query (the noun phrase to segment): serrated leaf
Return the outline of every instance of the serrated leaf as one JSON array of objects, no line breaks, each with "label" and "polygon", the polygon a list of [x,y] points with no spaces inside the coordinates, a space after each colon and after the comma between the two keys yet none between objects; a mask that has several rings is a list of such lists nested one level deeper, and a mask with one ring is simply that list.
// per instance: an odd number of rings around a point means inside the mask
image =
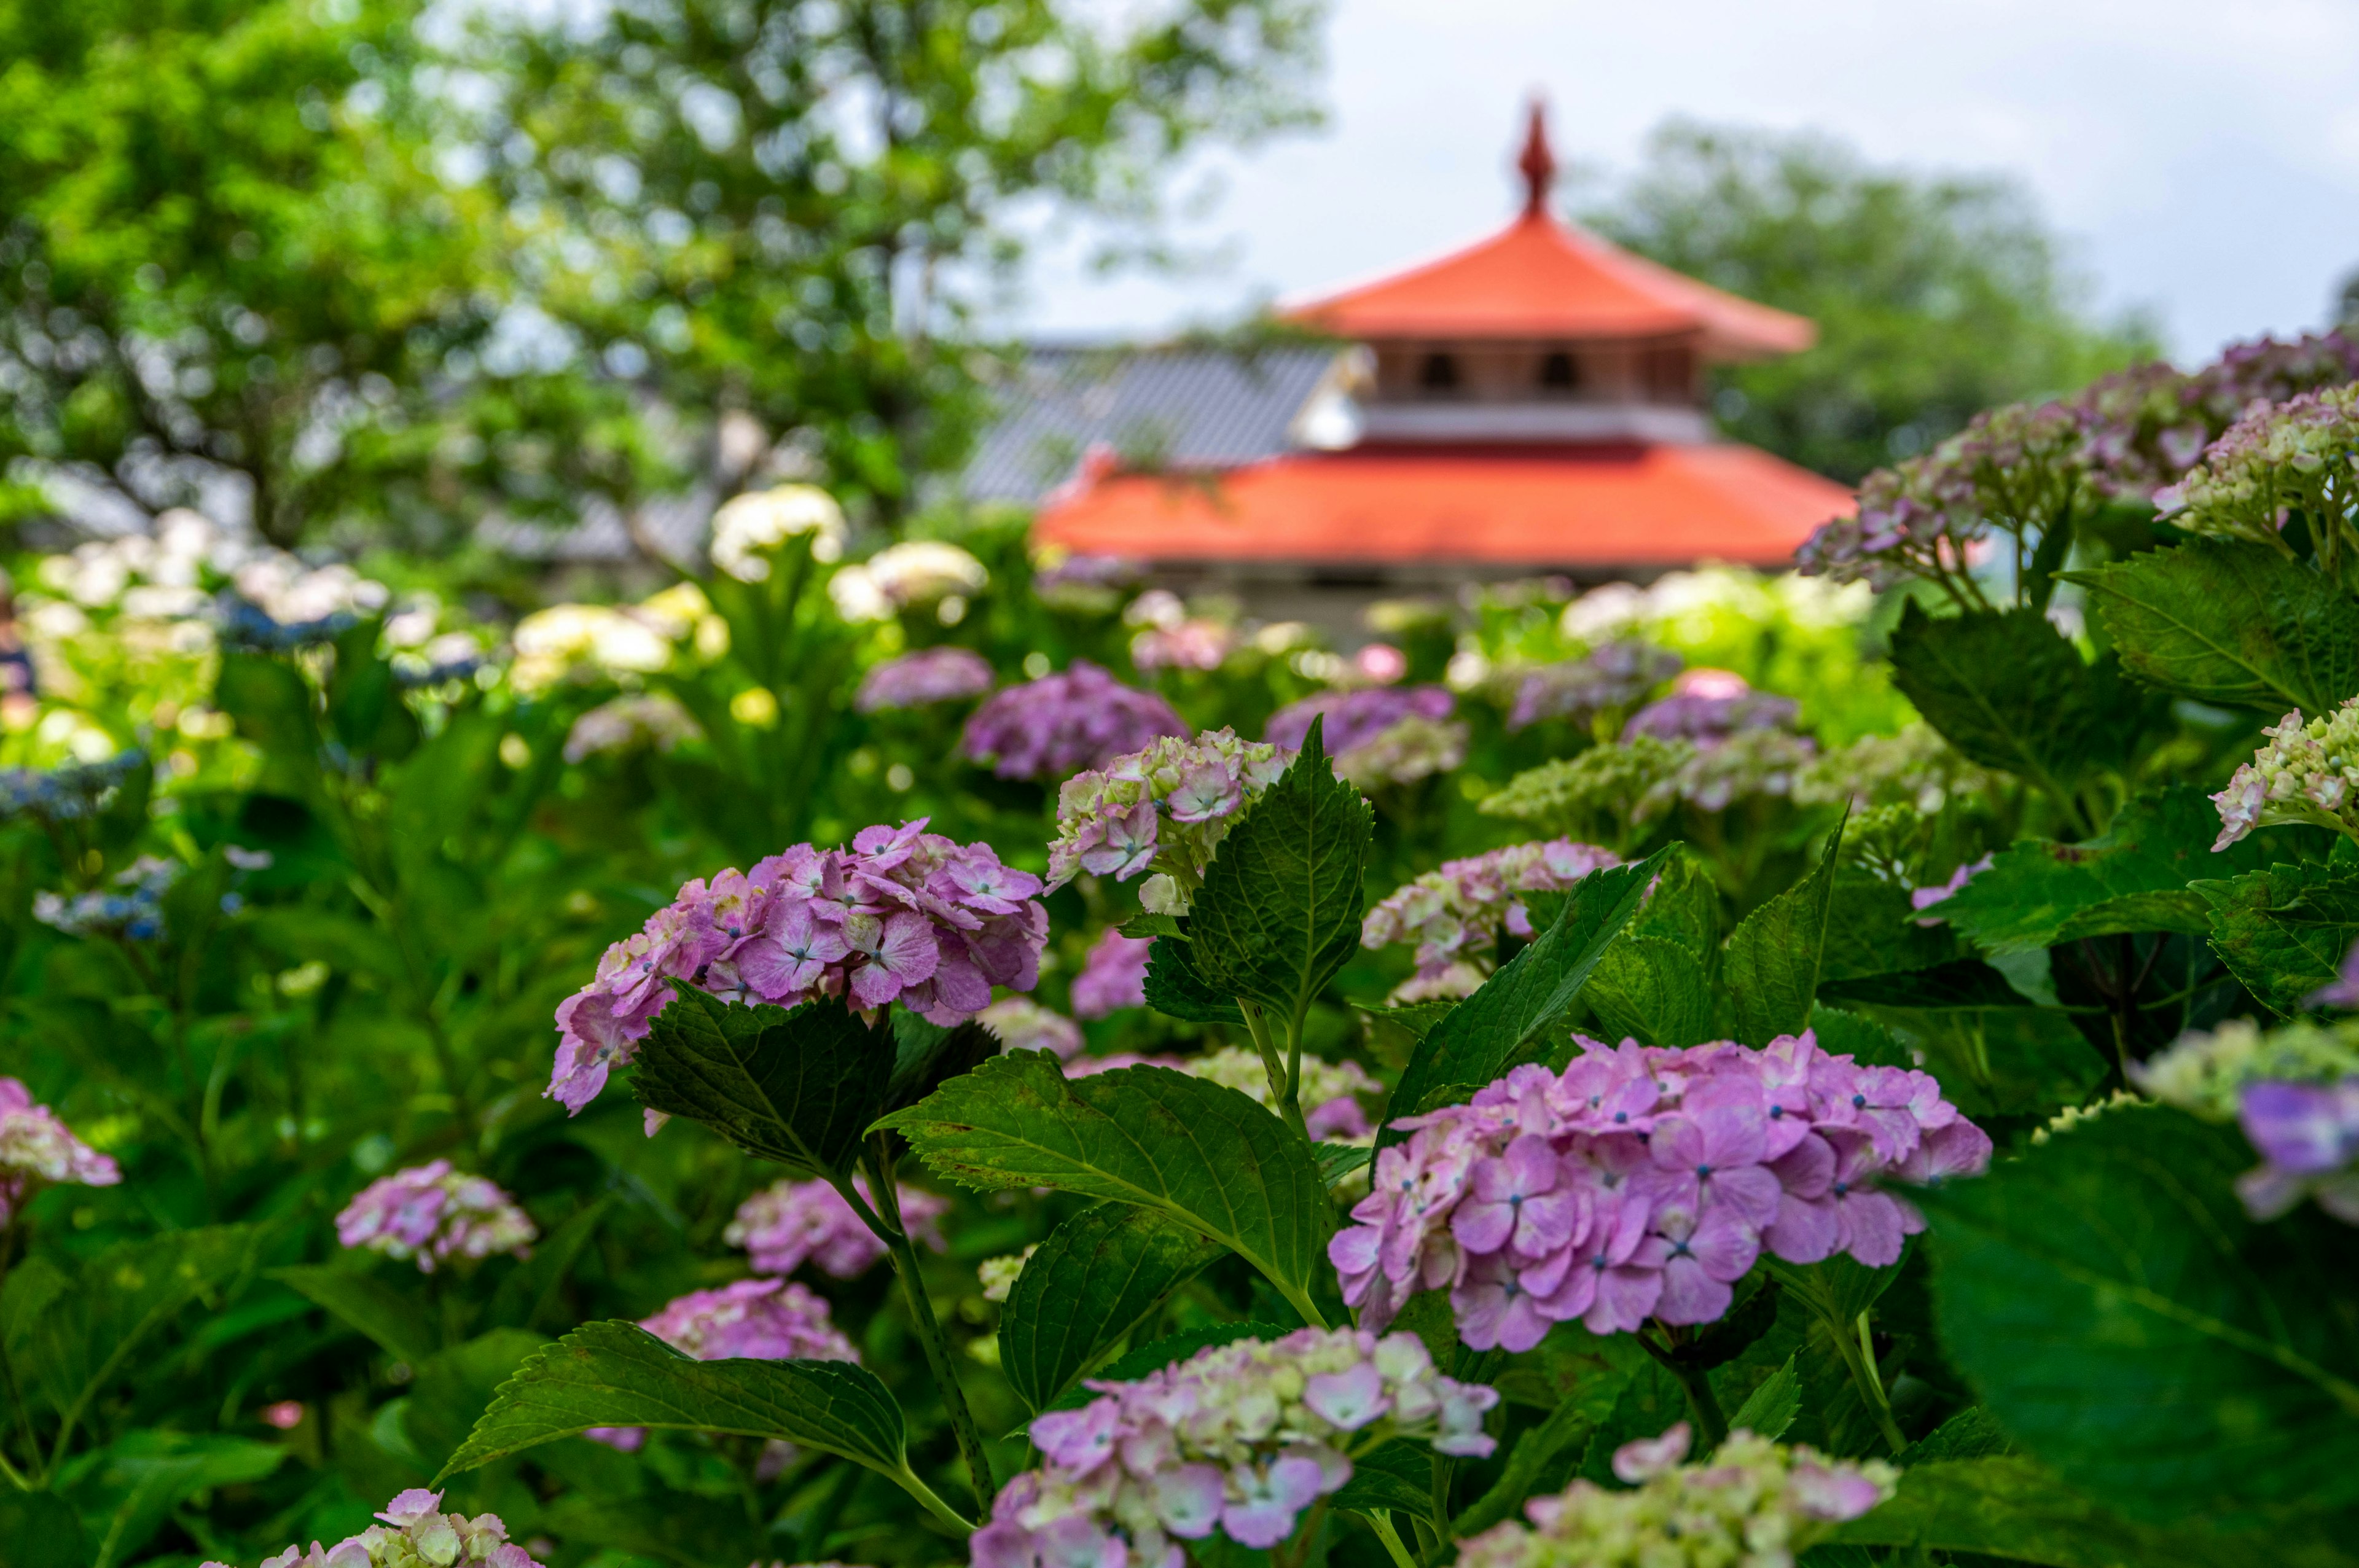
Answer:
[{"label": "serrated leaf", "polygon": [[1590,978],[1582,994],[1606,1039],[1636,1038],[1641,1044],[1671,1047],[1700,1044],[1713,1037],[1715,999],[1704,960],[1671,939],[1629,933],[1605,951]]},{"label": "serrated leaf", "polygon": [[2130,676],[2177,695],[2212,703],[2258,708],[2274,715],[2293,707],[2313,715],[2329,711],[2359,687],[2359,605],[2325,577],[2262,543],[2198,538],[2174,548],[2142,555],[2065,578],[2088,588],[2108,638]]},{"label": "serrated leaf", "polygon": [[272,1270],[268,1273],[413,1368],[425,1361],[437,1349],[424,1299],[364,1272],[319,1265],[301,1265]]},{"label": "serrated leaf", "polygon": [[1421,1040],[1459,1004],[1455,998],[1430,1000],[1387,1007],[1359,1007],[1360,1011],[1370,1020],[1392,1025],[1405,1032],[1413,1044]]},{"label": "serrated leaf", "polygon": [[[1204,1349],[1247,1339],[1276,1340],[1293,1331],[1289,1328],[1268,1323],[1246,1321],[1214,1325],[1173,1335],[1127,1351],[1094,1375],[1089,1381],[1135,1382],[1154,1372],[1190,1357]],[[1097,1397],[1084,1387],[1067,1390],[1050,1408],[1076,1408]]]},{"label": "serrated leaf", "polygon": [[1563,1400],[1538,1425],[1523,1432],[1508,1453],[1501,1476],[1451,1521],[1451,1535],[1461,1541],[1509,1519],[1521,1517],[1521,1505],[1542,1489],[1543,1479],[1577,1458],[1596,1423],[1596,1414],[1588,1402],[1577,1398]]},{"label": "serrated leaf", "polygon": [[1685,1390],[1676,1376],[1658,1362],[1650,1359],[1635,1367],[1606,1418],[1596,1425],[1586,1445],[1579,1472],[1582,1477],[1606,1487],[1618,1488],[1625,1485],[1614,1476],[1611,1464],[1614,1450],[1635,1440],[1656,1438],[1676,1422],[1692,1420],[1692,1412]]},{"label": "serrated leaf", "polygon": [[732,1359],[698,1361],[674,1349],[635,1324],[616,1321],[587,1325],[532,1357],[505,1383],[435,1482],[547,1442],[601,1426],[687,1430],[778,1440],[839,1455],[897,1479],[905,1470],[905,1425],[899,1408],[876,1377],[853,1362]]},{"label": "serrated leaf", "polygon": [[1907,602],[1889,644],[1894,683],[1937,730],[1967,759],[2038,783],[2060,800],[2069,799],[2088,770],[2123,762],[2142,719],[2142,705],[2107,657],[2092,665],[2041,613],[2028,609],[1933,618],[1913,600]]},{"label": "serrated leaf", "polygon": [[1799,1412],[1801,1401],[1801,1381],[1796,1359],[1790,1357],[1777,1371],[1757,1386],[1730,1419],[1731,1430],[1746,1430],[1773,1442],[1782,1437]]},{"label": "serrated leaf", "polygon": [[1851,868],[1838,867],[1832,898],[1826,942],[1821,959],[1821,990],[1831,984],[1863,977],[1930,969],[1962,957],[1958,939],[1946,925],[1920,925],[1908,888]]},{"label": "serrated leaf", "polygon": [[1311,1146],[1323,1182],[1331,1188],[1347,1176],[1371,1163],[1374,1151],[1370,1146],[1321,1141]]},{"label": "serrated leaf", "polygon": [[1948,1460],[1969,1460],[2011,1454],[2015,1446],[1983,1405],[1974,1405],[1958,1412],[1900,1454],[1895,1462],[1904,1467]]},{"label": "serrated leaf", "polygon": [[2201,935],[2209,926],[2210,905],[2189,883],[2199,878],[2229,876],[2267,863],[2269,847],[2251,838],[2215,858],[2211,847],[2220,829],[2217,810],[2200,788],[2176,784],[2125,805],[2103,836],[2074,846],[2039,839],[2017,841],[1932,912],[1986,953],[2003,955],[2039,949],[2087,936],[2163,930]]},{"label": "serrated leaf", "polygon": [[1359,948],[1365,864],[1373,835],[1373,809],[1354,786],[1336,776],[1323,749],[1323,718],[1314,720],[1298,759],[1229,829],[1209,866],[1189,912],[1190,946],[1195,969],[1212,989],[1259,1003],[1281,1020],[1295,1020]]},{"label": "serrated leaf", "polygon": [[1432,1091],[1450,1083],[1480,1087],[1497,1078],[1568,1012],[1603,956],[1631,920],[1664,856],[1659,851],[1640,863],[1594,871],[1576,884],[1559,917],[1420,1040],[1390,1098],[1377,1141],[1380,1148],[1401,1140],[1389,1123],[1424,1103]]},{"label": "serrated leaf", "polygon": [[1184,921],[1180,917],[1168,914],[1143,912],[1132,915],[1119,924],[1117,928],[1123,935],[1136,939],[1169,935],[1185,939],[1187,934]]},{"label": "serrated leaf", "polygon": [[674,982],[675,1000],[658,1014],[636,1060],[632,1088],[648,1108],[697,1120],[745,1152],[820,1177],[840,1176],[855,1162],[865,1130],[882,1110],[895,1064],[894,1042],[864,1023],[840,1001],[821,1000],[796,1009],[727,1004],[683,982]]},{"label": "serrated leaf", "polygon": [[1353,1477],[1330,1498],[1331,1508],[1364,1514],[1381,1511],[1405,1512],[1430,1522],[1433,1519],[1433,1453],[1430,1447],[1408,1440],[1394,1440],[1354,1461]]},{"label": "serrated leaf", "polygon": [[1071,1081],[1044,1052],[995,1058],[877,1124],[902,1132],[930,1171],[978,1191],[1045,1186],[1158,1210],[1246,1259],[1311,1323],[1323,1321],[1311,1301],[1311,1281],[1326,1269],[1325,1246],[1332,1227],[1332,1208],[1310,1151],[1276,1116],[1238,1091],[1160,1067],[1130,1067]]},{"label": "serrated leaf", "polygon": [[1086,1210],[1060,1225],[1025,1264],[1004,1305],[998,1335],[1002,1370],[1019,1397],[1035,1411],[1047,1407],[1159,1309],[1170,1292],[1224,1253],[1225,1249],[1159,1210],[1111,1203]]},{"label": "serrated leaf", "polygon": [[1819,984],[1837,860],[1845,824],[1838,822],[1816,866],[1803,880],[1750,913],[1730,935],[1723,959],[1723,984],[1732,1000],[1736,1038],[1744,1044],[1764,1047],[1777,1035],[1798,1033],[1807,1027]]},{"label": "serrated leaf", "polygon": [[1832,1055],[1849,1055],[1861,1064],[1908,1069],[1917,1065],[1909,1052],[1892,1031],[1880,1022],[1843,1010],[1821,1004],[1812,1008],[1811,1027],[1821,1049]]},{"label": "serrated leaf", "polygon": [[1849,1006],[1868,1006],[1900,1009],[1973,1010],[2032,1007],[2034,1002],[2016,990],[2002,972],[1979,958],[1961,958],[1920,971],[1865,976],[1821,982],[1819,994],[1823,1001]]},{"label": "serrated leaf", "polygon": [[1158,1011],[1187,1022],[1245,1025],[1244,1016],[1234,996],[1212,989],[1196,970],[1190,943],[1179,937],[1157,936],[1150,950],[1143,993],[1147,1005]]},{"label": "serrated leaf", "polygon": [[2250,1568],[2255,1563],[2324,1565],[2345,1561],[2332,1552],[2313,1555],[2281,1554],[2285,1542],[2223,1535],[2196,1522],[2163,1529],[2130,1523],[2074,1491],[2036,1463],[2019,1456],[1932,1462],[1905,1472],[1896,1496],[1865,1516],[1837,1527],[1830,1537],[1834,1543],[1987,1554],[2011,1562],[2057,1568]]},{"label": "serrated leaf", "polygon": [[1982,1177],[1914,1194],[1931,1217],[1936,1304],[1944,1346],[2002,1425],[2070,1484],[2131,1518],[2164,1521],[2201,1514],[2212,1519],[2348,1507],[2359,1499],[2359,1349],[2322,1305],[2347,1288],[2336,1267],[2347,1251],[2349,1230],[2305,1208],[2265,1227],[2249,1219],[2232,1185],[2255,1159],[2241,1134],[2162,1107],[2117,1108],[2051,1137]]},{"label": "serrated leaf", "polygon": [[2308,996],[2336,979],[2342,960],[2359,938],[2359,877],[2344,866],[2308,861],[2277,864],[2228,880],[2197,882],[2194,890],[2211,904],[2210,945],[2237,980],[2263,1004],[2288,1017],[2300,1011]]},{"label": "serrated leaf", "polygon": [[1720,945],[1720,893],[1711,873],[1699,856],[1682,842],[1668,846],[1651,891],[1629,925],[1628,935],[1672,941],[1701,959],[1708,960]]},{"label": "serrated leaf", "polygon": [[895,1045],[895,1059],[882,1109],[897,1109],[923,1098],[949,1078],[969,1071],[1004,1048],[1000,1040],[987,1026],[971,1020],[951,1027],[940,1026],[898,1007],[889,1013]]}]

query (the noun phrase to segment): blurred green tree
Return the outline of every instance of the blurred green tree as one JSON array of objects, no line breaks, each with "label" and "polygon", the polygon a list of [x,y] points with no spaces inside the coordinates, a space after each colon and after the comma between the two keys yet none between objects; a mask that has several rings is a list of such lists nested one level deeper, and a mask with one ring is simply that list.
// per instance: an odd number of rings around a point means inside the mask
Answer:
[{"label": "blurred green tree", "polygon": [[691,414],[747,414],[840,492],[888,519],[914,503],[918,477],[956,462],[978,415],[974,320],[1037,236],[1060,219],[1088,224],[1110,249],[1147,249],[1173,161],[1208,139],[1245,143],[1308,121],[1321,0],[1172,0],[1125,9],[1046,0],[632,0],[607,7],[590,29],[568,21],[476,32],[479,78],[502,89],[480,129],[484,168],[545,237],[534,287],[547,309],[672,408]]},{"label": "blurred green tree", "polygon": [[1871,167],[1854,150],[1821,134],[1716,126],[1675,118],[1654,132],[1636,176],[1582,216],[1593,228],[1644,255],[1747,297],[1811,317],[1821,328],[1818,346],[1788,359],[1725,368],[1717,374],[1713,408],[1725,433],[1846,481],[1930,446],[1984,407],[2076,388],[2097,376],[2158,352],[2152,325],[2136,317],[2100,322],[2027,190],[2001,176],[1920,176]]},{"label": "blurred green tree", "polygon": [[0,0],[0,468],[19,513],[103,496],[136,515],[239,489],[262,535],[288,546],[353,518],[376,535],[432,539],[484,507],[571,514],[584,491],[623,492],[636,482],[644,455],[619,396],[580,376],[564,334],[536,322],[508,268],[510,222],[493,192],[447,178],[440,154],[449,117],[406,4],[357,0]]}]

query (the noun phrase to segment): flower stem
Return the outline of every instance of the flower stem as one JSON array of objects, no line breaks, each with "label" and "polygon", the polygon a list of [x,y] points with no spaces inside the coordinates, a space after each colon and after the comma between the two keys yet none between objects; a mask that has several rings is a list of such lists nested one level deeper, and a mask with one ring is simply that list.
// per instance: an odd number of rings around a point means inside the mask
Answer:
[{"label": "flower stem", "polygon": [[878,1212],[871,1212],[847,1180],[837,1187],[886,1245],[902,1284],[915,1326],[940,1392],[961,1453],[968,1467],[980,1514],[987,1511],[996,1488],[979,1429],[967,1404],[947,1342],[922,1281],[919,1259],[901,1221],[889,1157],[880,1139],[869,1141],[865,1162]]},{"label": "flower stem", "polygon": [[1875,1362],[1871,1337],[1869,1312],[1863,1310],[1855,1322],[1856,1342],[1847,1330],[1854,1325],[1829,1325],[1839,1349],[1843,1352],[1847,1367],[1863,1395],[1895,1457],[1908,1445],[1892,1413]]},{"label": "flower stem", "polygon": [[1417,1559],[1410,1553],[1393,1525],[1388,1511],[1374,1510],[1364,1516],[1368,1521],[1374,1532],[1385,1547],[1396,1568],[1419,1568]]}]

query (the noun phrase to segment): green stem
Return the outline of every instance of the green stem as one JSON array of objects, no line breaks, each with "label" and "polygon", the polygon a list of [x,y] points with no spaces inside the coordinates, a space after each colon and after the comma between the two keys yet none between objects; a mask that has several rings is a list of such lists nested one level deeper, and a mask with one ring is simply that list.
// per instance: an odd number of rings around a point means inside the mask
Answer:
[{"label": "green stem", "polygon": [[1417,1560],[1408,1549],[1392,1523],[1388,1511],[1372,1511],[1364,1516],[1373,1530],[1384,1546],[1397,1568],[1419,1568]]},{"label": "green stem", "polygon": [[[1238,1004],[1267,1075],[1271,1094],[1280,1116],[1296,1133],[1309,1142],[1307,1126],[1294,1091],[1294,1075],[1281,1058],[1270,1033],[1266,1011],[1258,1004],[1239,998]],[[1299,1071],[1299,1033],[1298,1029],[1293,1043],[1295,1070]]]},{"label": "green stem", "polygon": [[938,1519],[962,1534],[972,1534],[977,1526],[959,1514],[929,1487],[905,1463],[899,1472],[887,1472],[888,1476]]},{"label": "green stem", "polygon": [[1668,1346],[1660,1345],[1642,1329],[1637,1336],[1642,1346],[1680,1382],[1702,1439],[1701,1450],[1716,1450],[1726,1438],[1729,1431],[1727,1419],[1710,1383],[1708,1372],[1685,1361]]},{"label": "green stem", "polygon": [[1881,1432],[1896,1457],[1908,1445],[1893,1417],[1875,1362],[1871,1338],[1870,1314],[1864,1309],[1856,1318],[1854,1341],[1849,1325],[1831,1325],[1837,1346],[1843,1352],[1847,1367],[1866,1400]]},{"label": "green stem", "polygon": [[873,1193],[882,1217],[867,1211],[849,1180],[838,1184],[838,1189],[886,1242],[901,1281],[915,1326],[938,1384],[981,1512],[986,1510],[996,1489],[984,1444],[965,1397],[945,1337],[920,1275],[919,1260],[901,1222],[890,1162],[878,1140],[870,1141],[866,1162]]}]

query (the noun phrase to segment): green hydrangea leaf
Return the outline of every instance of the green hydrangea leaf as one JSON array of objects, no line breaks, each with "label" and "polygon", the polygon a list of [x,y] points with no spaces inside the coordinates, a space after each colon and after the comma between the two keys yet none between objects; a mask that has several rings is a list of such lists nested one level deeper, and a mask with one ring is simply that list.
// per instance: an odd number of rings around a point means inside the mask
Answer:
[{"label": "green hydrangea leaf", "polygon": [[1154,936],[1143,990],[1147,1004],[1157,1011],[1186,1022],[1243,1025],[1245,1021],[1234,995],[1212,988],[1197,970],[1190,943],[1183,937],[1167,934]]},{"label": "green hydrangea leaf", "polygon": [[1019,1397],[1035,1411],[1046,1408],[1158,1310],[1170,1292],[1224,1253],[1224,1248],[1160,1210],[1110,1203],[1083,1211],[1058,1227],[1026,1262],[1004,1304],[998,1336],[1002,1370]]},{"label": "green hydrangea leaf", "polygon": [[1364,876],[1373,833],[1373,809],[1354,787],[1336,776],[1323,750],[1323,719],[1315,719],[1295,762],[1230,829],[1207,869],[1202,888],[1191,901],[1188,924],[1190,955],[1196,971],[1212,989],[1259,1003],[1281,1020],[1295,1019],[1358,948],[1364,903]]},{"label": "green hydrangea leaf", "polygon": [[2346,1292],[2335,1266],[2347,1256],[2349,1231],[2307,1209],[2264,1227],[2246,1217],[2232,1182],[2256,1161],[2241,1134],[2158,1106],[2115,1108],[2053,1135],[1977,1180],[1953,1182],[1913,1195],[1930,1215],[1936,1304],[1943,1345],[2004,1428],[2073,1487],[2136,1520],[2169,1521],[2201,1514],[2222,1525],[2359,1503],[2359,1346],[2323,1304]]},{"label": "green hydrangea leaf", "polygon": [[2188,883],[2256,868],[2269,857],[2269,845],[2251,838],[2215,857],[2211,847],[2221,828],[2217,810],[2201,790],[2190,785],[2176,785],[2138,797],[2120,810],[2104,835],[2075,846],[2035,838],[2017,842],[1930,911],[1985,952],[2004,956],[2095,935],[2162,931],[2203,934],[2210,926],[2210,903]]},{"label": "green hydrangea leaf", "polygon": [[1680,944],[1662,937],[1629,934],[1604,952],[1582,993],[1605,1039],[1634,1037],[1643,1044],[1670,1047],[1698,1044],[1713,1037],[1715,998],[1705,962]]},{"label": "green hydrangea leaf", "polygon": [[1238,1091],[1161,1067],[1132,1067],[1069,1081],[1046,1053],[1020,1053],[995,1059],[877,1124],[902,1132],[931,1172],[978,1191],[1047,1186],[1152,1209],[1247,1259],[1309,1322],[1322,1321],[1311,1301],[1312,1280],[1329,1267],[1324,1249],[1334,1221],[1324,1182],[1307,1147],[1274,1115]]},{"label": "green hydrangea leaf", "polygon": [[1930,969],[1962,957],[1956,936],[1946,925],[1920,925],[1908,888],[1850,867],[1837,868],[1821,962],[1821,986],[1864,977]]},{"label": "green hydrangea leaf", "polygon": [[[1386,1123],[1423,1108],[1433,1090],[1451,1083],[1478,1087],[1497,1078],[1570,1010],[1605,952],[1628,925],[1665,855],[1660,851],[1640,863],[1594,871],[1578,882],[1556,919],[1486,983],[1446,1015],[1419,1043],[1389,1099]],[[1379,1132],[1379,1148],[1399,1141],[1402,1135],[1387,1125]]]},{"label": "green hydrangea leaf", "polygon": [[2336,978],[2343,959],[2359,936],[2359,874],[2343,864],[2280,862],[2229,880],[2198,881],[2193,889],[2211,903],[2210,944],[2236,979],[2261,1003],[2286,1016],[2299,1011],[2307,997]]},{"label": "green hydrangea leaf", "polygon": [[797,1009],[729,1004],[677,980],[675,1000],[658,1014],[636,1059],[632,1088],[647,1108],[696,1120],[747,1152],[821,1177],[841,1175],[851,1168],[868,1124],[885,1108],[897,1058],[892,1035],[872,1029],[839,1001],[821,1000]]},{"label": "green hydrangea leaf", "polygon": [[425,1361],[437,1347],[423,1292],[399,1288],[373,1272],[320,1265],[298,1265],[269,1271],[269,1276],[284,1282],[349,1327],[364,1335],[399,1359],[414,1367]]},{"label": "green hydrangea leaf", "polygon": [[1383,1511],[1405,1512],[1430,1522],[1433,1518],[1433,1452],[1428,1444],[1397,1439],[1354,1461],[1353,1476],[1330,1500],[1331,1508],[1362,1513]]},{"label": "green hydrangea leaf", "polygon": [[1799,1413],[1802,1395],[1802,1382],[1796,1358],[1790,1356],[1772,1375],[1756,1387],[1730,1419],[1731,1430],[1747,1430],[1774,1442],[1783,1436]]},{"label": "green hydrangea leaf", "polygon": [[2137,679],[2178,695],[2216,704],[2258,708],[2276,715],[2291,707],[2315,717],[2359,689],[2359,604],[2320,573],[2258,542],[2196,538],[2179,546],[2065,577],[2090,589],[2099,617],[2125,670]]},{"label": "green hydrangea leaf", "polygon": [[1759,1047],[1780,1034],[1798,1033],[1807,1026],[1820,980],[1843,827],[1839,822],[1814,869],[1799,882],[1747,914],[1728,939],[1723,961],[1723,979],[1732,1002],[1736,1039]]}]

